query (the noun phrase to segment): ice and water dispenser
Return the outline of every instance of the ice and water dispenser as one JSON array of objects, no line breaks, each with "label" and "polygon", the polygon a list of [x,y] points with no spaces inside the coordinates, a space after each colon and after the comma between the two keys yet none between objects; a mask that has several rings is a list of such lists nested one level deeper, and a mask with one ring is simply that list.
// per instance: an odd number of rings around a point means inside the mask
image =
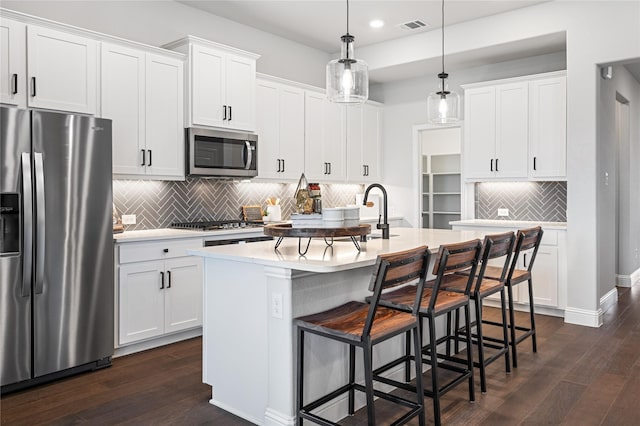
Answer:
[{"label": "ice and water dispenser", "polygon": [[5,254],[18,253],[20,249],[20,205],[19,194],[15,193],[2,193],[0,196],[0,254]]}]

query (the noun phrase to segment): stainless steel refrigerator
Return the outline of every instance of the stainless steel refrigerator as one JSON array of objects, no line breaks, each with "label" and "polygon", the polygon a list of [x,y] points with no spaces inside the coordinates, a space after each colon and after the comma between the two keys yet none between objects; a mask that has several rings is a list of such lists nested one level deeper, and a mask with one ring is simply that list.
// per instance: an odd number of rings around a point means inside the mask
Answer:
[{"label": "stainless steel refrigerator", "polygon": [[112,214],[111,121],[92,117],[52,112],[0,107],[0,384],[4,393],[73,373],[110,365],[113,352],[114,304]]}]

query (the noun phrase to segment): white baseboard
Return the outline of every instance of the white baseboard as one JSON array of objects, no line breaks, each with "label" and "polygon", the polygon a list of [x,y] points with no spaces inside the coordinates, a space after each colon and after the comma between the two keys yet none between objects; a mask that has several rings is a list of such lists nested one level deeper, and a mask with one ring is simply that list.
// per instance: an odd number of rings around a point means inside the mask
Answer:
[{"label": "white baseboard", "polygon": [[115,358],[158,347],[174,343],[196,337],[203,335],[201,326],[196,328],[192,329],[147,340],[115,348],[113,357]]},{"label": "white baseboard", "polygon": [[600,310],[603,312],[610,308],[612,306],[617,303],[618,299],[618,293],[616,288],[614,288],[600,298]]},{"label": "white baseboard", "polygon": [[640,284],[640,268],[639,268],[630,275],[631,279],[631,283],[632,287],[634,285]]},{"label": "white baseboard", "polygon": [[640,269],[636,270],[629,275],[622,275],[616,274],[616,286],[628,288],[640,283]]},{"label": "white baseboard", "polygon": [[[226,411],[237,416],[249,421],[250,422],[257,425],[263,424],[263,422],[259,419],[249,415],[246,413],[224,404],[214,399],[212,391],[212,398],[209,403]],[[282,423],[282,425],[290,426],[294,425],[293,421],[292,423]],[[279,422],[274,424],[280,424]]]},{"label": "white baseboard", "polygon": [[602,317],[603,313],[602,309],[594,310],[587,310],[579,308],[565,307],[565,323],[575,324],[580,325],[592,327],[596,328],[601,326],[603,322]]}]

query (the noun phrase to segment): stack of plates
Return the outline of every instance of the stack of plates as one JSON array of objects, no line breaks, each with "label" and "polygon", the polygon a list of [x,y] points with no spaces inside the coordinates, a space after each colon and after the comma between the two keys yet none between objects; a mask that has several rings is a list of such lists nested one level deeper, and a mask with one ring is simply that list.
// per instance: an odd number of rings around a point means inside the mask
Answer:
[{"label": "stack of plates", "polygon": [[319,213],[305,214],[293,213],[291,216],[292,228],[318,228],[324,226],[323,221],[322,215]]}]

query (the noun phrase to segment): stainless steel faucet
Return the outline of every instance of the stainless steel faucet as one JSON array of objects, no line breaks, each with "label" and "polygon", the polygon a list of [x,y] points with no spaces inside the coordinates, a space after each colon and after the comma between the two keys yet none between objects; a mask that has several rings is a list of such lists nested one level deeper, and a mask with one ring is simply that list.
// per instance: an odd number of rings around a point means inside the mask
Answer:
[{"label": "stainless steel faucet", "polygon": [[382,224],[380,221],[380,215],[379,217],[379,221],[377,225],[377,229],[382,229],[382,239],[389,239],[390,235],[388,220],[387,197],[387,193],[385,188],[381,185],[377,183],[373,183],[366,188],[364,195],[363,201],[363,205],[367,205],[368,194],[372,188],[378,188],[382,191],[383,197],[383,217],[384,221]]}]

